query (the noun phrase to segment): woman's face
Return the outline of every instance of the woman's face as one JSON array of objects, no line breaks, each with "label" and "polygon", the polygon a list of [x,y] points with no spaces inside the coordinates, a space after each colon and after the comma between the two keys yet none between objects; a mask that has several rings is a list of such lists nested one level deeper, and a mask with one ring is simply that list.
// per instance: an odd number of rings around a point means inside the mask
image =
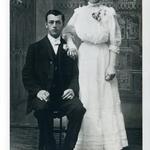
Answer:
[{"label": "woman's face", "polygon": [[95,4],[93,3],[97,3],[101,0],[89,0],[89,2]]}]

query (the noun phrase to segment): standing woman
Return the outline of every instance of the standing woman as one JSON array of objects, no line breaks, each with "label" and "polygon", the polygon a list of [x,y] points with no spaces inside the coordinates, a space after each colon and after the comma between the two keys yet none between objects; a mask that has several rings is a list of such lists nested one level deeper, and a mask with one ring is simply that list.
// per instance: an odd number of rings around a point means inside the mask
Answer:
[{"label": "standing woman", "polygon": [[[64,34],[67,40],[69,49],[68,53],[72,58],[78,54],[79,62],[79,74],[80,94],[80,98],[82,102],[87,110],[83,120],[81,129],[79,135],[78,141],[76,145],[75,150],[120,150],[128,145],[124,123],[123,115],[122,113],[117,80],[115,74],[116,57],[119,53],[120,50],[119,47],[121,43],[121,35],[120,28],[118,24],[115,10],[111,7],[107,7],[101,4],[100,0],[89,0],[88,5],[75,9],[75,11],[64,30]],[[80,46],[78,51],[73,41],[76,39],[77,36],[82,42]]]}]

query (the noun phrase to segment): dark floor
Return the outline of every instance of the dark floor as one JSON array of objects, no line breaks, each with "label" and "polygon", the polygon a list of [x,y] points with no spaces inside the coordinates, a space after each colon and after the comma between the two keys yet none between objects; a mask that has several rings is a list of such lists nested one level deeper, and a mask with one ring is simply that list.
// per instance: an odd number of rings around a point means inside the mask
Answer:
[{"label": "dark floor", "polygon": [[[37,149],[38,145],[38,129],[36,128],[15,127],[11,127],[10,132],[10,150],[39,150]],[[124,149],[125,150],[142,150],[142,131],[139,129],[128,129],[127,132],[129,143],[129,147]],[[57,140],[58,138],[58,134],[56,132],[55,136]]]}]

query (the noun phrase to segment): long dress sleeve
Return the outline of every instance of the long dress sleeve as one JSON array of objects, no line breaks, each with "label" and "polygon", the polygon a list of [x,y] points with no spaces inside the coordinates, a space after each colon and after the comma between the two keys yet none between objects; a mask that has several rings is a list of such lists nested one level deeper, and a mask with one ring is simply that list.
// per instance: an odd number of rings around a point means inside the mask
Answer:
[{"label": "long dress sleeve", "polygon": [[72,16],[63,30],[63,35],[66,36],[67,35],[68,36],[72,36],[76,35],[75,26],[74,26],[76,22],[78,14],[78,9],[80,8],[76,8],[74,11],[74,12]]},{"label": "long dress sleeve", "polygon": [[110,18],[109,25],[109,37],[110,35],[109,39],[110,41],[109,50],[114,51],[112,52],[118,53],[120,52],[120,48],[119,47],[121,43],[121,34],[120,27],[117,20],[117,15],[114,9],[115,8],[110,7],[112,8],[108,8],[110,9],[110,16],[109,20]]},{"label": "long dress sleeve", "polygon": [[75,28],[75,25],[79,11],[80,8],[76,8],[74,11],[73,15],[72,16],[63,30],[63,36],[67,42],[68,47],[71,49],[71,48],[75,48],[79,46],[75,46],[78,45],[79,41],[79,37],[78,39]]}]

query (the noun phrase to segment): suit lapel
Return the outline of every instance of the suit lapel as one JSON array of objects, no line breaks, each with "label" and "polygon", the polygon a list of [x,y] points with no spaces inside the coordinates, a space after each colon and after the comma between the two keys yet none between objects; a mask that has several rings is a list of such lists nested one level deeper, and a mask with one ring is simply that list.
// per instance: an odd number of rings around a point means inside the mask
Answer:
[{"label": "suit lapel", "polygon": [[44,42],[43,43],[46,50],[48,54],[51,59],[55,59],[53,57],[57,56],[58,54],[59,60],[63,58],[64,54],[66,54],[66,52],[63,48],[63,45],[66,44],[65,40],[64,40],[61,38],[60,40],[61,42],[58,48],[57,55],[56,55],[52,46],[47,36],[45,36],[44,40],[43,38]]},{"label": "suit lapel", "polygon": [[45,36],[44,41],[44,43],[43,43],[46,50],[50,58],[53,59],[53,57],[55,54],[52,46],[47,36]]},{"label": "suit lapel", "polygon": [[63,46],[65,43],[65,42],[61,37],[61,42],[58,48],[57,56],[58,60],[58,64],[59,68],[58,66],[59,70],[59,74],[62,74],[62,71],[65,71],[61,68],[64,67],[63,64],[63,62],[65,58],[66,52],[63,48]]},{"label": "suit lapel", "polygon": [[61,38],[60,40],[61,42],[58,48],[58,50],[57,54],[61,54],[61,55],[66,53],[66,52],[63,48],[64,43],[65,45],[65,41]]}]

